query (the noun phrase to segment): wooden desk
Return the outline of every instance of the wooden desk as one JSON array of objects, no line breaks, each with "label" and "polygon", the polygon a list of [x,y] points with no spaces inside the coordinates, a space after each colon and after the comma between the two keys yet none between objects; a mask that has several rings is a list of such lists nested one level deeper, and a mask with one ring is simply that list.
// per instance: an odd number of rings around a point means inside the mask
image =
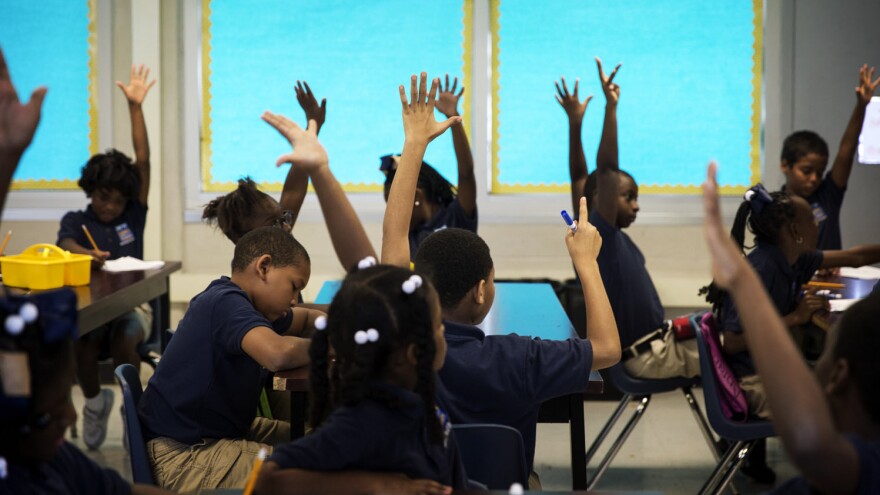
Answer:
[{"label": "wooden desk", "polygon": [[[547,340],[563,340],[577,336],[573,327],[551,287],[542,283],[506,283],[496,283],[496,298],[492,308],[480,327],[488,335],[513,334],[541,338]],[[593,371],[584,385],[584,392],[549,400],[543,404],[539,413],[539,422],[552,423],[568,423],[570,427],[570,442],[572,465],[573,489],[585,489],[587,484],[586,457],[586,447],[583,404],[584,394],[601,394],[603,390],[603,380],[598,372]],[[294,438],[303,434],[304,428],[293,424],[302,418],[304,424],[306,395],[308,388],[308,374],[307,367],[276,373],[273,384],[275,389],[292,391],[292,434]],[[328,281],[322,287],[315,302],[328,305],[339,288],[340,281]]]}]

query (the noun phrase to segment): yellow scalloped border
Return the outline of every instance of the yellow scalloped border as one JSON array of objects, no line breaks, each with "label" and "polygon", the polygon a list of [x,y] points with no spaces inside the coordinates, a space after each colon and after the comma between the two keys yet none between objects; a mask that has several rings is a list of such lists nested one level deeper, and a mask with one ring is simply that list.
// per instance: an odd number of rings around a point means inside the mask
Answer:
[{"label": "yellow scalloped border", "polygon": [[[492,165],[491,194],[542,193],[570,193],[570,184],[549,183],[503,183],[499,181],[500,167],[499,151],[500,103],[500,9],[502,0],[490,0],[490,29],[492,48],[491,66],[492,70],[491,84],[492,106],[492,144],[491,155]],[[753,56],[752,79],[752,119],[750,149],[751,184],[761,181],[761,139],[762,133],[761,110],[761,90],[763,70],[763,0],[753,0]],[[700,184],[639,184],[640,194],[689,195],[703,194]],[[736,185],[721,185],[719,192],[723,195],[736,195],[744,193],[750,186]]]},{"label": "yellow scalloped border", "polygon": [[[87,30],[88,70],[88,98],[89,134],[89,154],[96,154],[98,150],[98,109],[97,105],[98,81],[97,18],[97,0],[87,0],[88,7],[87,12],[88,19]],[[19,191],[46,190],[79,190],[77,179],[16,179],[11,185],[9,189]]]},{"label": "yellow scalloped border", "polygon": [[462,4],[463,8],[462,47],[462,84],[468,86],[463,96],[464,101],[462,102],[463,108],[462,116],[464,121],[464,128],[470,142],[472,138],[471,128],[472,122],[473,66],[473,0],[464,0]]}]

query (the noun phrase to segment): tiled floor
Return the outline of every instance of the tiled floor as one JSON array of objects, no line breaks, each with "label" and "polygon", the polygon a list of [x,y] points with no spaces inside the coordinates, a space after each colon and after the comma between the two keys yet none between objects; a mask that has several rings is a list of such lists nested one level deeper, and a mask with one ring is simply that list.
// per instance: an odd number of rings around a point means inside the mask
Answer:
[{"label": "tiled floor", "polygon": [[[714,467],[714,460],[681,394],[676,392],[656,396],[640,422],[596,488],[606,490],[646,490],[659,491],[669,494],[696,494]],[[570,489],[571,483],[567,425],[541,424],[538,428],[536,456],[536,468],[541,477],[545,491]],[[114,413],[111,418],[106,444],[99,450],[87,454],[99,463],[116,469],[130,480],[128,458],[122,446],[122,426],[120,414]],[[585,411],[588,445],[610,415],[616,403],[607,401],[585,403]],[[772,438],[768,443],[768,461],[781,481],[795,475],[794,469],[787,460],[778,441]],[[739,474],[734,482],[742,495],[764,492],[771,487],[753,483]],[[83,400],[80,388],[74,387],[73,396],[77,411],[81,413]],[[121,392],[114,386],[116,394],[116,410],[121,403]],[[144,384],[151,371],[144,365],[142,372]],[[85,449],[81,439],[71,440],[81,448]],[[595,465],[604,454],[604,450],[596,454]],[[619,423],[622,427],[627,415]]]}]

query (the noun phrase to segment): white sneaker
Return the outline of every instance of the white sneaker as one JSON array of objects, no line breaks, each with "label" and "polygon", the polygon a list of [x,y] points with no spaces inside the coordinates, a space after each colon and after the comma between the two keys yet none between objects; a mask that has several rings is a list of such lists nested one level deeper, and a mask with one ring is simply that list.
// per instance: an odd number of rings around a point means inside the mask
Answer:
[{"label": "white sneaker", "polygon": [[108,388],[102,388],[99,395],[103,400],[103,405],[100,410],[94,411],[87,406],[84,406],[83,413],[83,440],[87,447],[92,450],[96,450],[102,445],[106,438],[109,417],[111,413],[114,400],[114,392]]}]

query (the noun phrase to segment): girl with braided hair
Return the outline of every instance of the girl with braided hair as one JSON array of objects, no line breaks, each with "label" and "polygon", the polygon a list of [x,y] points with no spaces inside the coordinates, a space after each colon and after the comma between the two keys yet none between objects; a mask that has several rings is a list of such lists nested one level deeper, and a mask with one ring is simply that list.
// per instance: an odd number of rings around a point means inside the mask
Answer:
[{"label": "girl with braided hair", "polygon": [[446,351],[438,294],[430,284],[406,269],[379,264],[350,274],[333,300],[327,319],[317,323],[310,349],[311,367],[311,400],[310,423],[316,429],[311,434],[276,449],[261,470],[256,486],[257,493],[294,492],[348,493],[356,489],[374,493],[444,493],[467,486],[464,471],[446,416],[435,404],[435,372],[442,367]]}]

